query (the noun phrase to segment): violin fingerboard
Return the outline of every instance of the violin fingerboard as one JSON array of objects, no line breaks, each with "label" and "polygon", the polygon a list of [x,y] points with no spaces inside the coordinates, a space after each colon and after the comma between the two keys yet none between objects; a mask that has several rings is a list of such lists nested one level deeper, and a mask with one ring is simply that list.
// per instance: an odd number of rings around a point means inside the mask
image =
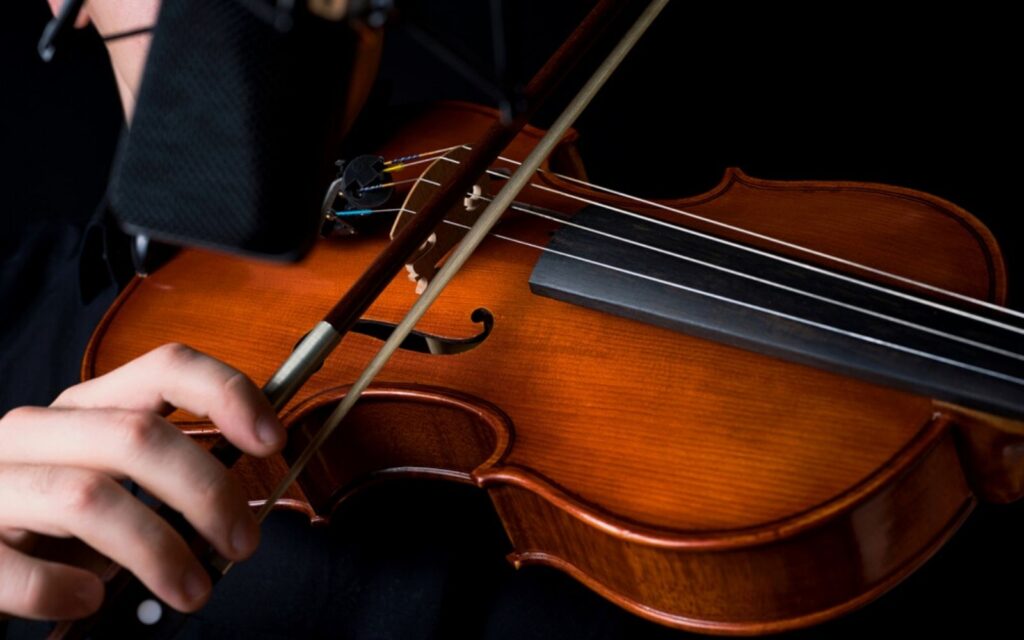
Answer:
[{"label": "violin fingerboard", "polygon": [[990,316],[943,311],[944,305],[921,304],[856,278],[801,264],[734,241],[723,242],[655,221],[642,220],[598,207],[589,207],[573,217],[573,225],[558,229],[530,275],[531,290],[536,294],[726,344],[1011,417],[1024,416],[1024,361],[1021,357],[1024,327],[1002,328]]}]

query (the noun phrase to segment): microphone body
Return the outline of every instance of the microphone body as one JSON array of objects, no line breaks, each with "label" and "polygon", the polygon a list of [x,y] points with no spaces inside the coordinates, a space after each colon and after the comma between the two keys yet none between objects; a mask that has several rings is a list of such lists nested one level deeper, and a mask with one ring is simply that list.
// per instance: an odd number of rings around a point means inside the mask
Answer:
[{"label": "microphone body", "polygon": [[295,260],[302,256],[317,235],[323,193],[332,178],[358,39],[347,23],[323,18],[295,7],[289,29],[282,31],[235,0],[165,0],[158,19],[130,130],[124,135],[111,180],[110,207],[126,232],[171,244],[198,246],[280,260]]}]

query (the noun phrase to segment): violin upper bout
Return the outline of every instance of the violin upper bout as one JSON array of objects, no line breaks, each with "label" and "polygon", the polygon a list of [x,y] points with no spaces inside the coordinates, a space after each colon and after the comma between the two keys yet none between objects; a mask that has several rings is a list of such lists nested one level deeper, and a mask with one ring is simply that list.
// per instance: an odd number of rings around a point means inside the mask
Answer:
[{"label": "violin upper bout", "polygon": [[[738,168],[727,168],[720,183],[705,193],[669,201],[664,203],[712,220],[713,224],[691,219],[687,225],[797,258],[837,269],[868,279],[890,284],[893,280],[851,265],[855,263],[987,301],[1004,304],[1006,295],[1006,270],[1002,253],[992,233],[973,215],[961,207],[938,196],[913,189],[878,183],[816,180],[773,180],[751,177]],[[794,245],[814,248],[819,255],[804,253],[747,233],[738,233],[720,224],[733,226]],[[679,222],[678,216],[666,217],[666,212],[651,211],[651,215]],[[826,254],[844,260],[839,263],[821,257]]]}]

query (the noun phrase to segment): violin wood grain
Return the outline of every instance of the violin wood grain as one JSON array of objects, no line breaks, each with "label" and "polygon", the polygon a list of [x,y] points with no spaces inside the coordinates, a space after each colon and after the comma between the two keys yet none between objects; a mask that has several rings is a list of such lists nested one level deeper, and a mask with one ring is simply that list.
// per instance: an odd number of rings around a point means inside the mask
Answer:
[{"label": "violin wood grain", "polygon": [[[1002,430],[998,442],[926,398],[532,294],[527,284],[537,250],[488,238],[417,328],[433,334],[456,337],[474,333],[469,313],[483,306],[496,318],[492,335],[474,350],[448,357],[400,351],[382,372],[367,399],[329,447],[289,497],[320,518],[362,485],[392,476],[434,477],[478,484],[491,495],[514,547],[510,559],[517,565],[539,563],[561,568],[617,604],[665,625],[713,633],[766,633],[814,624],[862,605],[893,586],[929,557],[965,518],[979,495],[1015,497],[1021,483],[1016,457],[1001,466],[985,463],[992,451],[1020,451],[1021,434]],[[86,378],[101,374],[165,342],[180,341],[222,359],[262,383],[385,244],[384,237],[362,237],[340,242],[321,242],[299,266],[268,265],[188,249],[146,280],[134,280],[98,327],[82,370]],[[882,184],[758,181],[732,169],[716,190],[665,204],[995,303],[1006,294],[1002,259],[991,235],[968,213],[933,196]],[[380,344],[367,336],[349,335],[283,414],[296,435],[308,430],[356,377]],[[404,129],[419,133],[419,149],[461,142],[484,111],[457,106],[451,112],[427,114]],[[397,323],[415,299],[414,284],[398,277],[371,307],[366,318]],[[543,243],[556,224],[514,214],[501,223],[499,233]],[[247,462],[252,500],[259,500],[282,461]],[[209,435],[209,423],[178,412],[172,418],[185,429]],[[682,224],[677,215],[658,207],[633,207],[645,214]],[[549,208],[565,203],[537,189],[533,203]],[[574,156],[570,144],[560,157],[571,166]],[[381,153],[399,156],[403,150],[392,143]]]}]

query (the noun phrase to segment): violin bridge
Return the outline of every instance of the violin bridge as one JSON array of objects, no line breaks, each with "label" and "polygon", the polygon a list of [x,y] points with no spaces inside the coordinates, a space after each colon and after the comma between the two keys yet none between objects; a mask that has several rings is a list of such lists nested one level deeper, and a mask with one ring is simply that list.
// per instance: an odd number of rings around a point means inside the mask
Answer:
[{"label": "violin bridge", "polygon": [[[406,266],[407,276],[415,285],[417,294],[422,294],[443,263],[444,258],[458,244],[489,202],[488,194],[493,194],[501,185],[503,181],[485,175],[457,206],[453,207],[446,215],[445,220],[412,256]],[[435,162],[417,181],[409,193],[391,229],[392,239],[426,203],[439,183],[443,183],[448,176],[459,164],[457,156],[462,147]]]}]

